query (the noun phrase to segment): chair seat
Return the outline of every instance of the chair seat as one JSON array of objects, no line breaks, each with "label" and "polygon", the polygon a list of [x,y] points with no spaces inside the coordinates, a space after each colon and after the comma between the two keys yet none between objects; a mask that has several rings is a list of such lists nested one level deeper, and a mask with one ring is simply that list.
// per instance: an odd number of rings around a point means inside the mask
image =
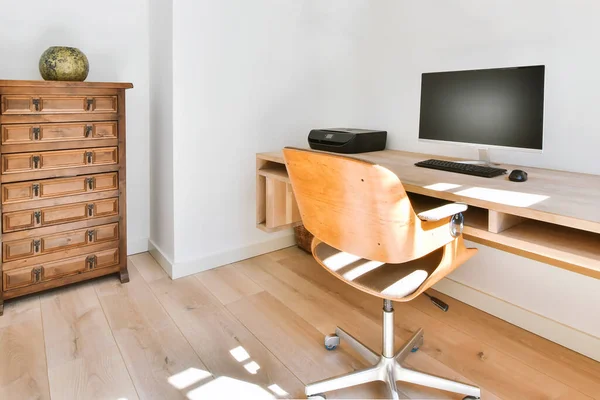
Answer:
[{"label": "chair seat", "polygon": [[323,242],[314,244],[313,255],[322,266],[335,276],[360,290],[385,299],[400,301],[405,297],[415,292],[423,283],[438,267],[442,262],[445,247],[440,248],[421,258],[404,263],[398,264],[385,263],[364,259],[339,250]]}]

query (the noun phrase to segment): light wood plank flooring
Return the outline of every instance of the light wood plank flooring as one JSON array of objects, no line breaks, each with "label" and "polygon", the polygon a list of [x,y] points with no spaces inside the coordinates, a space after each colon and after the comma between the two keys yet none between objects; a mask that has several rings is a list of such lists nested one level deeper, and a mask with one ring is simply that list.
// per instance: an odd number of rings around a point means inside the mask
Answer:
[{"label": "light wood plank flooring", "polygon": [[[6,303],[4,316],[0,318],[0,399],[234,399],[303,398],[303,387],[307,383],[348,372],[366,366],[357,354],[342,344],[336,351],[328,352],[323,348],[323,336],[339,325],[376,351],[381,349],[381,300],[356,290],[333,277],[314,262],[310,255],[294,247],[172,281],[147,252],[129,258],[130,283],[121,285],[116,277],[106,277]],[[437,294],[450,305],[449,313],[443,313],[422,296],[407,304],[395,304],[397,346],[420,327],[425,328],[425,345],[407,359],[407,367],[481,386],[484,400],[507,399],[600,399],[600,363],[594,361],[443,295]],[[373,383],[328,394],[328,398],[386,398],[384,384]],[[457,395],[400,383],[399,388],[406,399],[461,399]]]}]

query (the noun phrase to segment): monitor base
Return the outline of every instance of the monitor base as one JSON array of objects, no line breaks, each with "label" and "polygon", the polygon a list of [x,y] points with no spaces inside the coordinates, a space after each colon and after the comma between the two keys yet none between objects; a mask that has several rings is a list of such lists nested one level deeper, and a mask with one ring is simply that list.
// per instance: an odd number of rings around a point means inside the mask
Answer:
[{"label": "monitor base", "polygon": [[457,161],[458,163],[465,164],[479,165],[488,166],[492,166],[499,165],[494,163],[490,162],[489,149],[487,148],[480,148],[478,149],[479,159],[477,160],[473,160]]}]

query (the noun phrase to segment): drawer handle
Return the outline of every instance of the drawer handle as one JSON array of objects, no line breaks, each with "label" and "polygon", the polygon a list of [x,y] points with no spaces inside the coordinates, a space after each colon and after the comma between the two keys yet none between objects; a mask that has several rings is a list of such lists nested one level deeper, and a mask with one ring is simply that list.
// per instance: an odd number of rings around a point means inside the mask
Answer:
[{"label": "drawer handle", "polygon": [[34,170],[35,169],[39,168],[40,160],[40,156],[33,156],[32,158],[34,166]]},{"label": "drawer handle", "polygon": [[88,111],[92,111],[94,100],[93,98],[88,98],[87,101],[87,109]]},{"label": "drawer handle", "polygon": [[34,284],[40,281],[41,279],[42,271],[42,267],[37,267],[32,270]]},{"label": "drawer handle", "polygon": [[87,125],[85,129],[85,136],[86,138],[91,136],[91,135],[93,128],[91,125]]},{"label": "drawer handle", "polygon": [[35,222],[36,224],[40,224],[41,222],[41,211],[35,211],[34,214]]},{"label": "drawer handle", "polygon": [[93,242],[94,237],[95,233],[95,231],[93,230],[88,230],[87,233],[88,238],[88,242]]},{"label": "drawer handle", "polygon": [[89,255],[86,259],[87,264],[89,269],[92,270],[96,267],[96,256],[94,255],[90,256]]},{"label": "drawer handle", "polygon": [[35,111],[40,111],[40,99],[38,98],[34,98],[36,99],[32,99],[32,102],[35,108]]},{"label": "drawer handle", "polygon": [[93,159],[93,153],[91,152],[86,152],[85,155],[86,153],[87,163],[90,164],[91,164]]},{"label": "drawer handle", "polygon": [[33,184],[32,187],[33,194],[35,197],[39,196],[40,186],[40,184]]},{"label": "drawer handle", "polygon": [[93,216],[94,206],[94,204],[89,204],[87,205],[88,215],[89,217]]},{"label": "drawer handle", "polygon": [[88,178],[86,178],[86,180],[87,186],[89,190],[92,190],[94,185],[94,178],[90,177]]},{"label": "drawer handle", "polygon": [[39,240],[34,240],[33,245],[34,243],[34,253],[38,253],[40,250],[41,244],[41,240],[37,239]]},{"label": "drawer handle", "polygon": [[40,138],[40,129],[39,127],[35,127],[32,129],[33,133],[34,140],[39,140]]}]

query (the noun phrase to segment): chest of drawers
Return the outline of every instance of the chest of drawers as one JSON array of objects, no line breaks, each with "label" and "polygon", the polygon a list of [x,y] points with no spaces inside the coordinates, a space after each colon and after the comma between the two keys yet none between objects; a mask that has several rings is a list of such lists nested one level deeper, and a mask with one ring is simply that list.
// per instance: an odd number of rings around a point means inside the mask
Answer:
[{"label": "chest of drawers", "polygon": [[0,272],[1,276],[0,299],[0,316],[4,300],[109,274],[118,274],[122,283],[128,282],[126,236],[126,135],[125,90],[134,86],[127,83],[17,81],[0,80],[0,184],[1,242]]}]

